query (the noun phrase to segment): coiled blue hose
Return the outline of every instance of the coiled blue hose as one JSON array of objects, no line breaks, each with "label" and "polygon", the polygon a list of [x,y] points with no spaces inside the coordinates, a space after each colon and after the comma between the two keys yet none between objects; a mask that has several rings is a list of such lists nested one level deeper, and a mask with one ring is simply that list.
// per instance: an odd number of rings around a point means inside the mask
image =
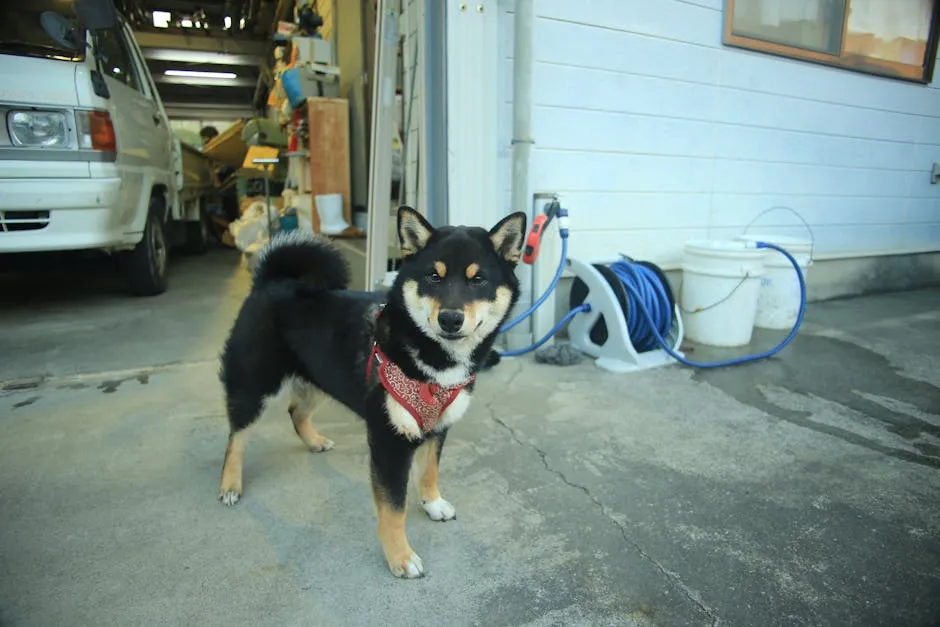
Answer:
[{"label": "coiled blue hose", "polygon": [[646,266],[625,261],[617,261],[610,266],[611,271],[619,278],[633,298],[646,306],[649,315],[642,317],[638,314],[638,308],[633,305],[630,300],[627,301],[626,324],[631,341],[638,352],[644,352],[654,349],[658,343],[657,335],[653,333],[654,328],[660,337],[665,337],[670,331],[673,320],[673,310],[665,288],[656,274]]},{"label": "coiled blue hose", "polygon": [[[800,308],[794,326],[784,340],[773,348],[757,354],[713,362],[701,362],[690,360],[675,352],[664,339],[672,324],[672,312],[665,288],[657,275],[644,266],[624,261],[615,262],[611,268],[621,280],[629,295],[628,301],[627,324],[631,340],[639,353],[658,345],[676,360],[688,366],[699,368],[712,368],[725,367],[754,361],[774,355],[787,346],[796,335],[802,323],[806,307],[806,289],[805,280],[798,263],[791,254],[779,246],[765,242],[758,242],[756,247],[772,249],[784,255],[795,269],[800,287]],[[636,314],[637,308],[643,315],[642,319]]]}]

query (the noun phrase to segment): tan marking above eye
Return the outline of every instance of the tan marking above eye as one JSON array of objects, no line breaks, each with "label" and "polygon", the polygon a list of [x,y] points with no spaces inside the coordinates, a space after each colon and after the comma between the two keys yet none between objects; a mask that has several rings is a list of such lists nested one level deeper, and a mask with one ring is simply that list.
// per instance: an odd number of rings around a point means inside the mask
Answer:
[{"label": "tan marking above eye", "polygon": [[479,272],[480,268],[479,264],[475,263],[472,263],[466,267],[466,278],[471,279]]},{"label": "tan marking above eye", "polygon": [[434,266],[435,270],[440,277],[443,278],[445,277],[447,272],[447,268],[443,261],[435,261]]}]

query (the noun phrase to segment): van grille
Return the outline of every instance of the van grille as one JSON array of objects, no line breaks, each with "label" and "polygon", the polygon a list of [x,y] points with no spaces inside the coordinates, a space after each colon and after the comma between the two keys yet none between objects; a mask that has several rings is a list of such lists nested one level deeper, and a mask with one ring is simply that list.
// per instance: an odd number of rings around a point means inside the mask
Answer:
[{"label": "van grille", "polygon": [[26,231],[39,230],[47,226],[49,222],[50,215],[50,211],[6,211],[0,210],[0,232]]}]

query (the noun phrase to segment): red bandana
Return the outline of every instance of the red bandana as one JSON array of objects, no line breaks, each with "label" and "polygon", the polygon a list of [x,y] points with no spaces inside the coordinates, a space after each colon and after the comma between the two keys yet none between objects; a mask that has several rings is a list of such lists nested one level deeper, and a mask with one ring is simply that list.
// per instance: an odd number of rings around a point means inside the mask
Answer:
[{"label": "red bandana", "polygon": [[388,393],[414,417],[422,431],[426,433],[432,430],[439,422],[443,414],[464,387],[474,380],[475,376],[470,377],[456,386],[446,387],[434,383],[418,381],[407,376],[398,365],[389,360],[377,343],[373,343],[367,366],[367,379],[371,378],[374,361],[378,363],[377,371],[379,380]]}]

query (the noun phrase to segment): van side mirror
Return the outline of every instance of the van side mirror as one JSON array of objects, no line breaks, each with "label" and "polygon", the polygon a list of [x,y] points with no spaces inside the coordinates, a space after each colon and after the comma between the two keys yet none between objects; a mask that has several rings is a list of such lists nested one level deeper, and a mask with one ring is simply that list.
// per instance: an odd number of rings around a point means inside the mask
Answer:
[{"label": "van side mirror", "polygon": [[74,10],[79,23],[83,28],[93,31],[111,28],[117,24],[117,15],[113,0],[74,0]]}]

